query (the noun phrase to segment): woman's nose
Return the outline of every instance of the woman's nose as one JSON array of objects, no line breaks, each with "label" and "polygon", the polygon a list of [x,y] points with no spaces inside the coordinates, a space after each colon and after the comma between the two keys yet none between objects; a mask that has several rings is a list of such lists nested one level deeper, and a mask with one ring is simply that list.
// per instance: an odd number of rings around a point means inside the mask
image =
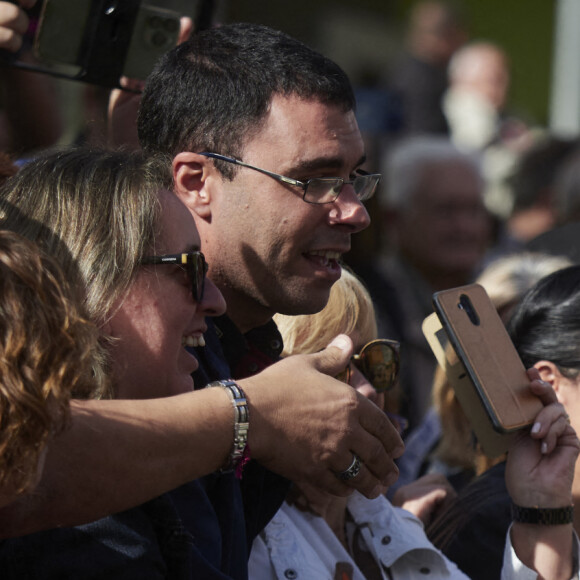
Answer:
[{"label": "woman's nose", "polygon": [[226,309],[226,302],[221,292],[209,278],[206,277],[203,297],[197,307],[203,312],[205,316],[218,316],[225,313]]}]

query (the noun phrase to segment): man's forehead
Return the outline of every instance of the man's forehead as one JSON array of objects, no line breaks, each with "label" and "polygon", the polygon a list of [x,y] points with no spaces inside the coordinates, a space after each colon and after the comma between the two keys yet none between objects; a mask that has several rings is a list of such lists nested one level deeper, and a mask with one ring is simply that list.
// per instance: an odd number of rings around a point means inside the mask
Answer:
[{"label": "man's forehead", "polygon": [[267,116],[259,130],[251,135],[247,141],[244,150],[250,155],[257,154],[263,159],[270,159],[289,167],[313,165],[330,167],[355,166],[364,158],[364,145],[353,110],[345,111],[343,107],[333,104],[324,103],[315,99],[303,99],[297,96],[288,96],[276,95],[273,99]]}]

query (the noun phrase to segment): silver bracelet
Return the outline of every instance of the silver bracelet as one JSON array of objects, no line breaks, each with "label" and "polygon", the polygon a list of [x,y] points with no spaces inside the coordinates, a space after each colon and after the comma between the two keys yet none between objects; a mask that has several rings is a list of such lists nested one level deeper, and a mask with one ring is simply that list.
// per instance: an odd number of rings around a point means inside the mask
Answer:
[{"label": "silver bracelet", "polygon": [[244,456],[247,446],[249,426],[249,412],[247,400],[245,394],[238,384],[231,379],[215,381],[210,383],[206,387],[222,387],[228,394],[232,402],[234,409],[234,438],[233,447],[227,462],[221,470],[222,472],[234,470],[240,461]]}]

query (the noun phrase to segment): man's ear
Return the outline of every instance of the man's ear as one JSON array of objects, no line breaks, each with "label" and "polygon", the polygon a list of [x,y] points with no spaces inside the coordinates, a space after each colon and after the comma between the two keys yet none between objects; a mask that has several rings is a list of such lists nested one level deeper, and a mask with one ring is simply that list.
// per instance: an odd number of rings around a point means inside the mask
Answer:
[{"label": "man's ear", "polygon": [[202,155],[191,152],[181,152],[174,157],[172,164],[175,193],[186,206],[202,218],[207,219],[211,216],[211,189],[210,184],[216,172],[210,159]]}]

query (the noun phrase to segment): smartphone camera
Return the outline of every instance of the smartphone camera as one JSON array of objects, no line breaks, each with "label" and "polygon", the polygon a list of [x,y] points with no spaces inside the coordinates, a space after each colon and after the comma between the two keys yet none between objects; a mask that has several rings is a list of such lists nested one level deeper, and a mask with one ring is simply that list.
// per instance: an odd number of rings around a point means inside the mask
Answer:
[{"label": "smartphone camera", "polygon": [[179,28],[179,22],[172,18],[163,18],[157,15],[153,15],[147,18],[147,25],[145,29],[144,39],[144,43],[152,48],[168,50],[174,46],[174,40]]},{"label": "smartphone camera", "polygon": [[178,13],[155,6],[142,5],[137,16],[122,75],[143,80],[147,77],[157,60],[166,52],[177,45],[180,23]]},{"label": "smartphone camera", "polygon": [[458,308],[466,313],[469,319],[474,326],[479,326],[480,322],[480,319],[469,297],[465,294],[461,294],[459,299]]}]

